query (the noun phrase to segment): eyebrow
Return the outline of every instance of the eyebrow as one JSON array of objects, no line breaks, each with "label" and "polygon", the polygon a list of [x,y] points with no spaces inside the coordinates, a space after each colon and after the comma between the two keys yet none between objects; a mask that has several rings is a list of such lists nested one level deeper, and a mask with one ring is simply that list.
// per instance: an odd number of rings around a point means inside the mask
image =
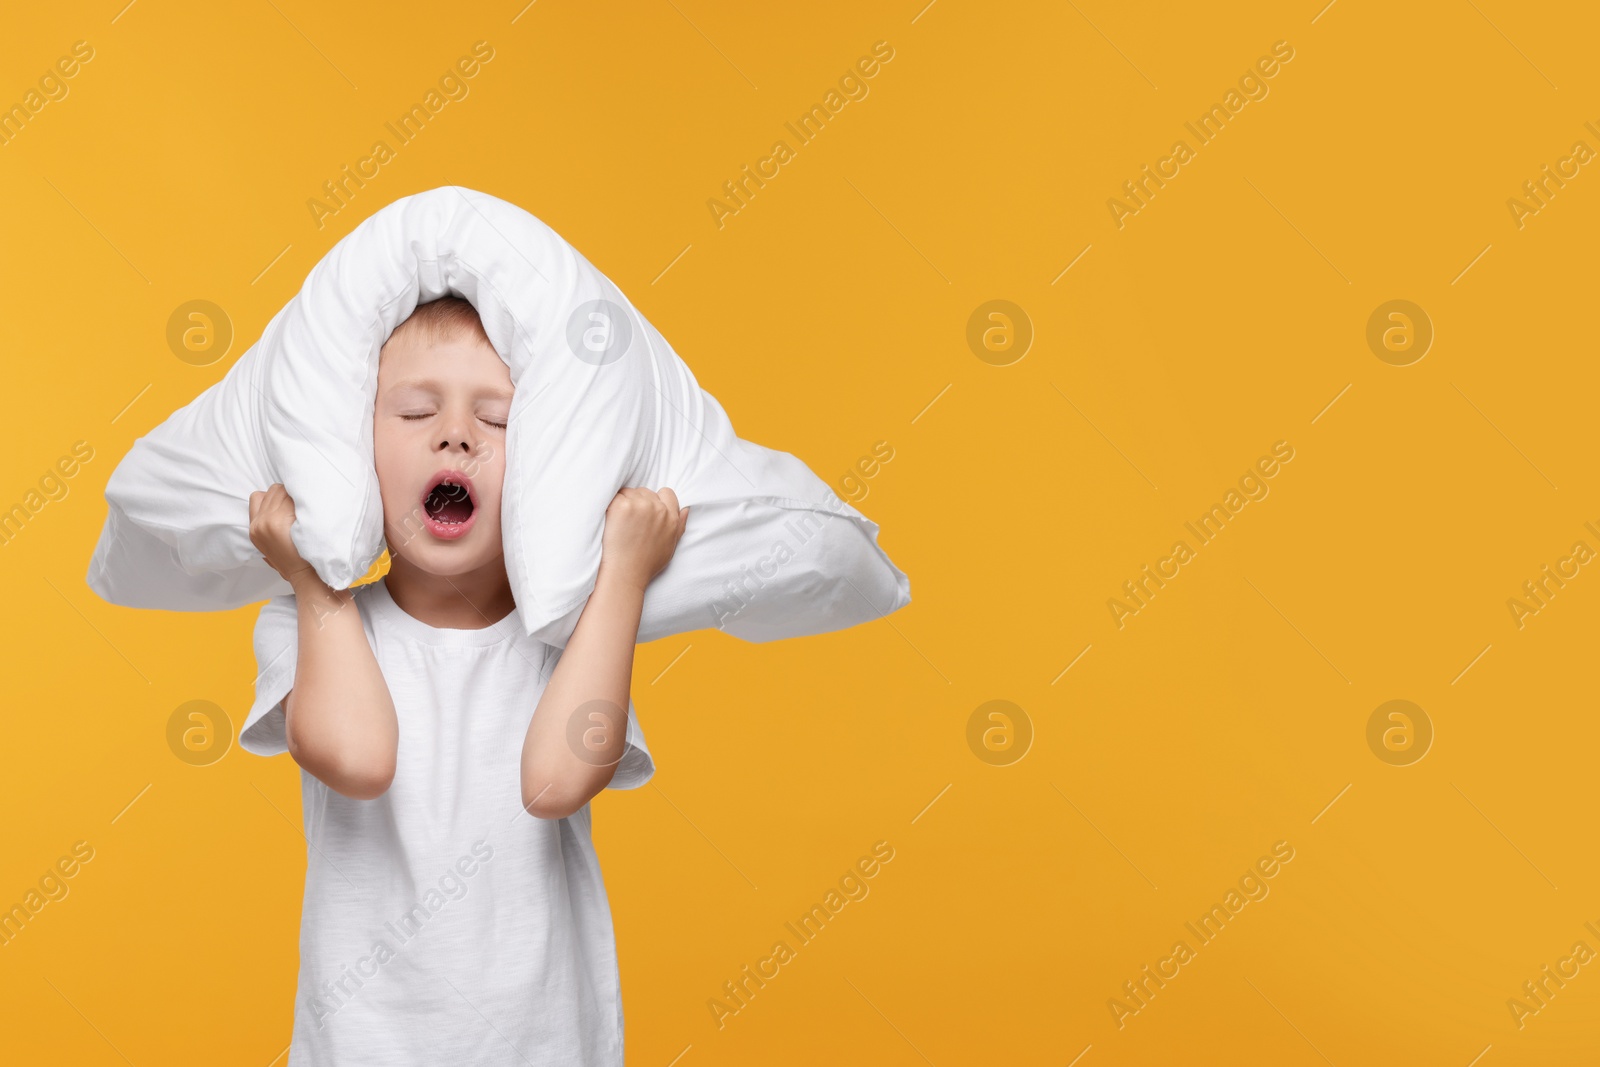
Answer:
[{"label": "eyebrow", "polygon": [[[390,391],[408,388],[415,388],[428,390],[437,394],[443,391],[439,382],[433,379],[413,378],[399,381],[392,384]],[[512,400],[514,391],[500,387],[478,390],[477,397],[499,400]]]}]

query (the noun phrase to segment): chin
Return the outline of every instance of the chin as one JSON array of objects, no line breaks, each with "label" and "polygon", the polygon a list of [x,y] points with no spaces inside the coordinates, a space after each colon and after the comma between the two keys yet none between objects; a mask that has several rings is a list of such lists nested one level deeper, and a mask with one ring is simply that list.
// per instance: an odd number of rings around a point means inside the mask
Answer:
[{"label": "chin", "polygon": [[429,545],[419,552],[413,547],[412,553],[405,558],[420,570],[439,577],[454,577],[472,573],[494,562],[500,553],[473,550],[459,551],[450,546]]}]

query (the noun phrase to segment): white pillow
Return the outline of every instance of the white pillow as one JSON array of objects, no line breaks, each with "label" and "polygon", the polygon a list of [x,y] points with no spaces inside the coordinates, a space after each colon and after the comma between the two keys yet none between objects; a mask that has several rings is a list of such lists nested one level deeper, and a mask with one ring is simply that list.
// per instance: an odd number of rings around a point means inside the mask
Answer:
[{"label": "white pillow", "polygon": [[677,553],[646,591],[639,641],[710,627],[754,643],[832,631],[886,615],[910,603],[909,581],[877,544],[878,526],[840,498],[798,458],[739,439],[723,409],[661,336],[612,283],[559,235],[523,209],[478,191],[448,185],[400,199],[363,221],[311,270],[302,288],[220,380],[135,443],[107,482],[108,515],[87,576],[92,590],[114,605],[175,610],[229,610],[291,591],[248,541],[248,495],[281,481],[296,504],[295,545],[328,585],[346,589],[362,577],[383,551],[382,510],[373,459],[373,415],[379,349],[418,304],[453,294],[473,303],[514,382],[502,509],[505,556],[513,595],[530,637],[564,648],[597,578],[606,508],[622,486],[671,487],[691,512]]}]

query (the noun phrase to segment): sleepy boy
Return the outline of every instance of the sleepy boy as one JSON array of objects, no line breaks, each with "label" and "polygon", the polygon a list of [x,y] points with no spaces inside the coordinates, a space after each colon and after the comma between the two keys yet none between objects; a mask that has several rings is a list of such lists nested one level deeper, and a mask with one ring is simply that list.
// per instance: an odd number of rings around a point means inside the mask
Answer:
[{"label": "sleepy boy", "polygon": [[263,605],[255,630],[256,700],[241,733],[241,747],[263,756],[288,752],[300,767],[308,853],[290,1067],[561,1064],[579,1067],[622,1067],[623,1027],[617,958],[609,906],[591,837],[589,800],[605,788],[636,788],[650,779],[655,767],[629,700],[632,660],[646,586],[673,556],[688,517],[671,489],[624,488],[607,508],[598,581],[564,650],[526,637],[509,585],[501,539],[501,499],[512,382],[470,303],[449,297],[419,306],[382,347],[373,420],[374,457],[391,566],[382,580],[348,590],[332,590],[299,555],[290,536],[295,506],[280,483],[250,496],[251,542],[294,590]]}]

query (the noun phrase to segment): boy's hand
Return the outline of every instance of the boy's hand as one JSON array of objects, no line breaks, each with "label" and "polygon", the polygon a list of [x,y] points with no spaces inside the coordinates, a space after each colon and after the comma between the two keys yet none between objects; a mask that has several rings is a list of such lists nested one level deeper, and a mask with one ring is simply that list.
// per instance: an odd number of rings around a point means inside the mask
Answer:
[{"label": "boy's hand", "polygon": [[601,572],[643,590],[656,575],[667,566],[685,529],[689,507],[680,507],[674,491],[664,486],[659,492],[640,487],[624,487],[607,508],[603,536]]},{"label": "boy's hand", "polygon": [[289,583],[296,586],[308,579],[319,580],[313,567],[302,558],[289,535],[296,516],[294,504],[281,483],[275,483],[267,490],[252,493],[249,500],[249,535],[252,543],[274,569]]}]

